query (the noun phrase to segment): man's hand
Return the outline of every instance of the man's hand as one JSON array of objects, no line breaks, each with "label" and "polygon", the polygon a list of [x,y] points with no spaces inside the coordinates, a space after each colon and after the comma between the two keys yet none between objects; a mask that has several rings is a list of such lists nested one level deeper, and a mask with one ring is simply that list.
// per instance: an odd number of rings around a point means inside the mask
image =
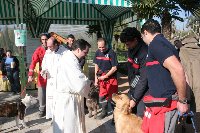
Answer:
[{"label": "man's hand", "polygon": [[45,80],[47,77],[47,72],[48,74],[47,70],[42,70],[40,73],[40,74]]},{"label": "man's hand", "polygon": [[103,75],[103,76],[98,77],[98,80],[104,80],[108,78],[108,76],[107,75]]},{"label": "man's hand", "polygon": [[98,80],[95,80],[94,85],[97,86],[98,86]]},{"label": "man's hand", "polygon": [[187,112],[188,110],[188,104],[184,104],[179,102],[177,102],[177,108],[180,113],[180,115],[181,115]]},{"label": "man's hand", "polygon": [[31,76],[28,77],[28,82],[32,82],[33,81],[33,77]]},{"label": "man's hand", "polygon": [[128,90],[125,90],[119,93],[127,94],[128,93],[130,89],[126,89]]},{"label": "man's hand", "polygon": [[130,100],[129,105],[129,110],[131,110],[136,104],[137,103],[132,100]]}]

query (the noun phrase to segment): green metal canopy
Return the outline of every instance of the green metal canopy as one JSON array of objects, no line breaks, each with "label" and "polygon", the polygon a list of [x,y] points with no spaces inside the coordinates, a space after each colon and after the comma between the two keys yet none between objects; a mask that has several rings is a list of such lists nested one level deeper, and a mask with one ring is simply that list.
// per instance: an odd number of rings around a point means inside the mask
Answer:
[{"label": "green metal canopy", "polygon": [[103,36],[111,43],[113,32],[114,24],[132,16],[131,7],[132,6],[130,0],[0,0],[0,24],[15,24],[26,23],[28,29],[33,37],[38,37],[39,34],[43,32],[47,32],[51,24],[61,24],[82,25],[100,25],[103,32]]},{"label": "green metal canopy", "polygon": [[[113,34],[114,24],[132,16],[130,0],[0,0],[0,24],[6,25],[11,24],[15,24],[19,25],[21,23],[25,23],[29,33],[33,37],[38,37],[41,32],[47,32],[51,24],[60,24],[83,25],[100,25],[103,32],[103,36],[107,41],[110,47],[112,40]],[[24,89],[26,76],[24,66],[24,60],[23,49],[22,51],[20,61],[22,65],[20,65],[21,74],[20,76],[22,81],[22,87]]]}]

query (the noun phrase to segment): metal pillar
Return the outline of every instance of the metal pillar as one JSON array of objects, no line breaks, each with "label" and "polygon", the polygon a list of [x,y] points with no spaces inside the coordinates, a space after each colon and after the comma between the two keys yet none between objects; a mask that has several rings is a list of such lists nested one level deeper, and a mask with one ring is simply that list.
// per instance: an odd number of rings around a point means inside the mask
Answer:
[{"label": "metal pillar", "polygon": [[[19,55],[19,59],[18,57],[20,64],[20,73],[21,89],[21,94],[22,92],[21,96],[22,98],[24,97],[26,93],[26,89],[25,89],[27,78],[26,73],[26,69],[25,65],[26,67],[25,59],[24,54],[25,56],[25,46],[20,46],[18,47]],[[21,30],[25,28],[24,26],[23,28],[23,1],[25,0],[15,0],[15,5],[16,21],[17,29],[21,29]],[[20,15],[20,19],[21,25],[19,25],[19,17]]]}]

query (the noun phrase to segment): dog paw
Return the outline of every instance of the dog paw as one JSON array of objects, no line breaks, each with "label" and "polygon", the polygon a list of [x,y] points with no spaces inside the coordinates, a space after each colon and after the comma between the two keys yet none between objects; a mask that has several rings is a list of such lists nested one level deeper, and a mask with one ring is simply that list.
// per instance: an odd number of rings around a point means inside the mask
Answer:
[{"label": "dog paw", "polygon": [[23,128],[23,126],[17,126],[18,130],[22,130]]},{"label": "dog paw", "polygon": [[30,128],[26,125],[26,124],[22,126],[25,128]]},{"label": "dog paw", "polygon": [[89,114],[88,116],[89,118],[93,117],[92,114]]},{"label": "dog paw", "polygon": [[23,129],[24,128],[29,128],[29,127],[24,121],[22,124]]},{"label": "dog paw", "polygon": [[97,115],[94,115],[94,119],[98,118],[97,117]]}]

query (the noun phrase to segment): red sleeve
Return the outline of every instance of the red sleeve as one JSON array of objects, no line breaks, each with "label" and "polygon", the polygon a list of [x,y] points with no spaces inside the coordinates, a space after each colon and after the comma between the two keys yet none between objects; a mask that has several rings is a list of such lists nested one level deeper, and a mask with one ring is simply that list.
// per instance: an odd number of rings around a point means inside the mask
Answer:
[{"label": "red sleeve", "polygon": [[28,76],[33,76],[34,70],[37,63],[38,61],[39,63],[39,48],[37,48],[33,54],[32,56],[32,60],[30,65],[29,70]]}]

